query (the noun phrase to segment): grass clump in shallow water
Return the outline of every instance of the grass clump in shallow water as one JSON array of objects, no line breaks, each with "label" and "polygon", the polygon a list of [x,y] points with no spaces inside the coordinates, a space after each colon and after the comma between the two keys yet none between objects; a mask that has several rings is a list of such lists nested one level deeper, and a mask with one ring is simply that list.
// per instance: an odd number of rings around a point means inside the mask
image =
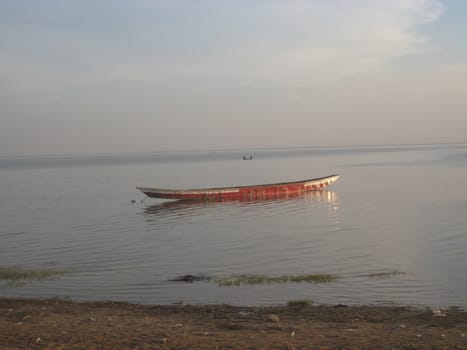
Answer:
[{"label": "grass clump in shallow water", "polygon": [[383,272],[375,273],[371,273],[367,275],[370,278],[387,278],[397,276],[406,275],[406,273],[402,271],[396,270],[392,270],[394,271]]},{"label": "grass clump in shallow water", "polygon": [[233,276],[231,277],[218,279],[216,280],[219,286],[229,286],[252,285],[262,284],[281,283],[293,282],[298,283],[302,282],[313,283],[327,283],[335,281],[337,278],[337,276],[328,274],[307,274],[305,275],[282,275],[278,276],[262,275],[247,275]]},{"label": "grass clump in shallow water", "polygon": [[327,283],[335,281],[337,278],[337,276],[329,274],[308,274],[306,275],[297,275],[285,276],[289,278],[288,279],[287,281],[294,282],[299,282],[318,283]]},{"label": "grass clump in shallow water", "polygon": [[295,300],[291,300],[287,302],[287,306],[290,307],[307,307],[313,304],[313,301],[312,301],[305,299],[299,299]]},{"label": "grass clump in shallow water", "polygon": [[3,280],[7,282],[7,285],[21,285],[31,280],[40,281],[53,279],[66,273],[67,271],[63,270],[49,269],[25,269],[18,267],[0,267],[0,281]]}]

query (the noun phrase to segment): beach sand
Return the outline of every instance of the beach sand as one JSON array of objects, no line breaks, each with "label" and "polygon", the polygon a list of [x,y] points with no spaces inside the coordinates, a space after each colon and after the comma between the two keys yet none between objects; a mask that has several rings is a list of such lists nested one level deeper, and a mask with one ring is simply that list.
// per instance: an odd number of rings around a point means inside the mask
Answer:
[{"label": "beach sand", "polygon": [[467,349],[467,312],[458,309],[438,310],[393,306],[304,305],[272,307],[236,307],[225,305],[143,305],[114,302],[102,302],[84,303],[55,299],[44,300],[0,298],[0,349],[244,349]]}]

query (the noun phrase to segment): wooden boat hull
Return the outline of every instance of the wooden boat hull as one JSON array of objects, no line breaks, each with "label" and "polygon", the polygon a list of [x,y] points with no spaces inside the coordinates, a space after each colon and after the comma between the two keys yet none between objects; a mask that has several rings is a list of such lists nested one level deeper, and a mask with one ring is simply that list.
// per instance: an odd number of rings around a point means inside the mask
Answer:
[{"label": "wooden boat hull", "polygon": [[211,201],[238,200],[255,200],[281,198],[288,197],[295,197],[307,192],[317,190],[322,190],[336,181],[340,175],[333,175],[325,177],[305,180],[292,182],[267,184],[261,185],[230,187],[212,188],[196,189],[166,189],[143,187],[136,188],[149,197],[154,198],[174,199],[183,200],[207,200]]}]

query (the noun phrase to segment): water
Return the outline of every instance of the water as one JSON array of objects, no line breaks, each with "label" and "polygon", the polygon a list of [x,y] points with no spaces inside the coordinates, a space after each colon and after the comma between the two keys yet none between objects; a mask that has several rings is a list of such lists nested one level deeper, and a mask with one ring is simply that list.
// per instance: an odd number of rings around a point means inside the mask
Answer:
[{"label": "water", "polygon": [[[321,303],[367,304],[382,303],[467,307],[467,145],[433,145],[425,146],[318,148],[235,151],[158,153],[84,156],[0,157],[0,267],[16,266],[26,269],[60,269],[68,272],[52,280],[27,281],[24,285],[12,285],[0,280],[0,296],[71,298],[75,300],[117,300],[145,303],[228,303],[238,305],[274,305],[297,299],[306,299]],[[342,174],[340,180],[326,191],[308,194],[302,198],[253,202],[235,202],[190,204],[148,199],[136,190],[135,186],[176,187],[224,186],[273,182],[319,177],[335,173]],[[201,274],[219,278],[242,274],[302,274],[325,273],[340,276],[336,282],[325,284],[291,283],[233,287],[221,287],[213,281],[185,283],[167,281],[179,275]],[[393,271],[405,273],[385,278],[371,278],[368,274]],[[242,156],[254,154],[254,160],[244,161]]]}]

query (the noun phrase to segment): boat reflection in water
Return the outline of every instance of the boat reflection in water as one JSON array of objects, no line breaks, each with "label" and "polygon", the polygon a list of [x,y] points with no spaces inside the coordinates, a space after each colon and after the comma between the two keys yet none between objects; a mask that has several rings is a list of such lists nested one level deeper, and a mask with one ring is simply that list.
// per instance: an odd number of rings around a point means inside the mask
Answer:
[{"label": "boat reflection in water", "polygon": [[230,200],[184,200],[166,201],[161,203],[150,205],[144,208],[144,214],[151,221],[158,218],[165,217],[175,217],[179,219],[199,215],[206,211],[211,209],[218,210],[229,210],[233,208],[245,209],[250,211],[255,209],[268,210],[274,209],[279,211],[283,210],[288,211],[297,206],[302,207],[300,210],[304,209],[300,203],[309,204],[320,207],[324,204],[330,212],[336,212],[339,206],[339,201],[338,196],[335,192],[327,190],[316,190],[307,192],[265,196],[258,199],[239,198]]}]

